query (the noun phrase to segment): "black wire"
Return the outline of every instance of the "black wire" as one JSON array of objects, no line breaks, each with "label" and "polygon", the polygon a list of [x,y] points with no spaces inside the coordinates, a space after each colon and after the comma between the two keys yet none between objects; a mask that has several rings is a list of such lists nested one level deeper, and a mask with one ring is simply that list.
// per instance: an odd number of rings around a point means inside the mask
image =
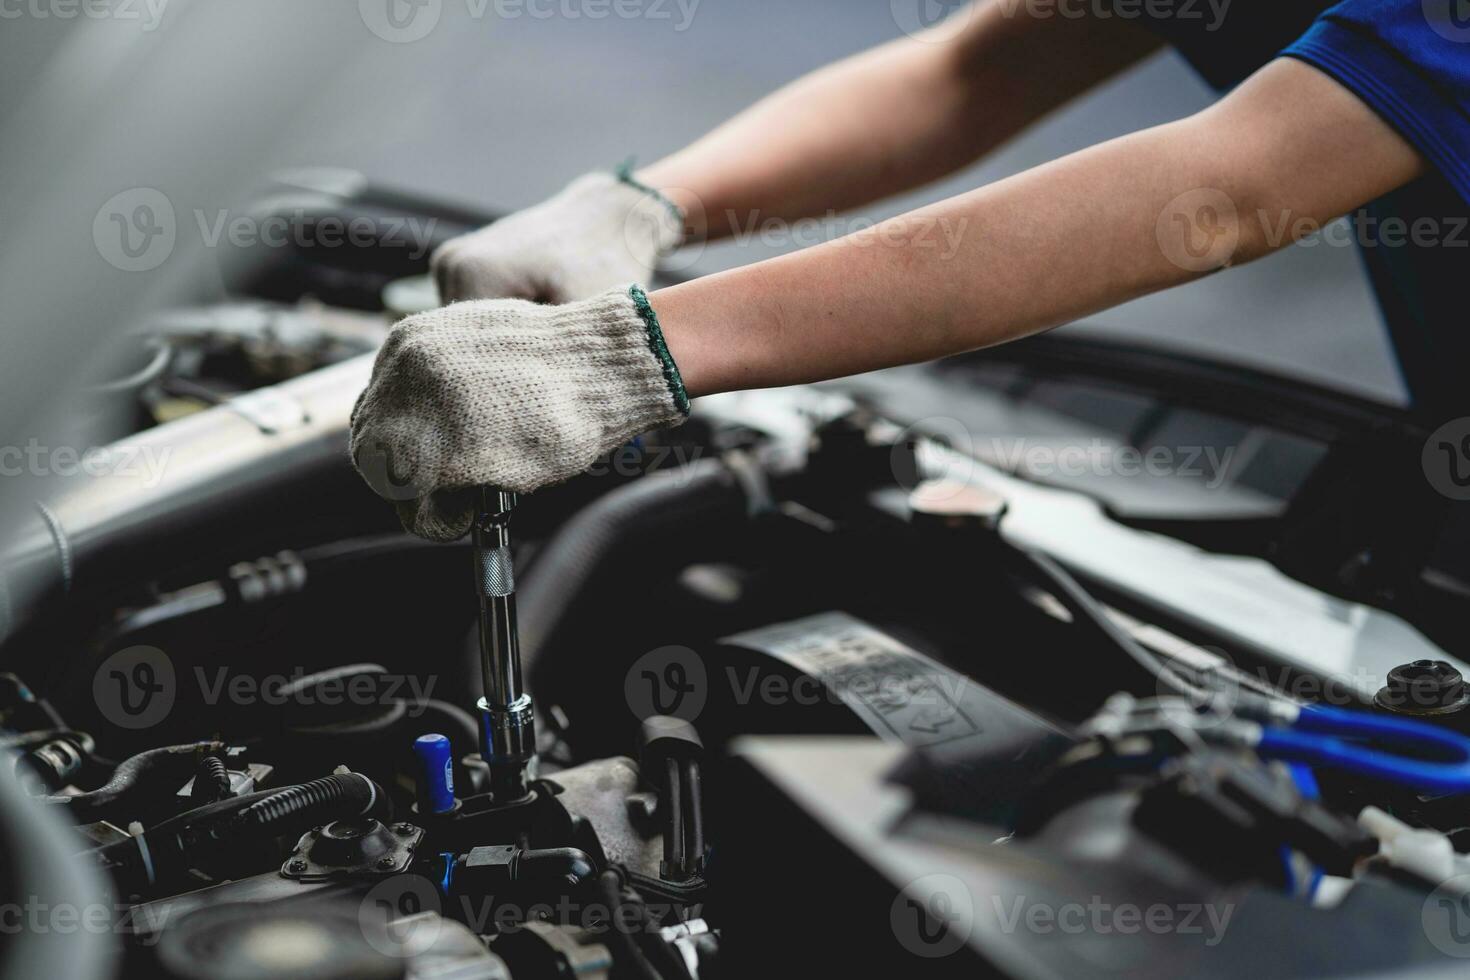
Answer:
[{"label": "black wire", "polygon": [[1185,697],[1196,703],[1204,703],[1212,697],[1211,693],[1190,683],[1144,648],[1116,624],[1094,597],[1083,588],[1074,577],[1047,555],[1034,551],[1018,549],[1017,553],[1045,580],[1044,585],[1065,607],[1078,625],[1091,627],[1103,639],[1127,655],[1171,693]]},{"label": "black wire", "polygon": [[620,910],[624,903],[621,880],[617,872],[610,869],[601,873],[596,880],[596,886],[608,910],[607,935],[607,945],[621,955],[622,962],[630,975],[645,980],[662,980],[661,975],[640,950],[625,926],[620,926]]}]

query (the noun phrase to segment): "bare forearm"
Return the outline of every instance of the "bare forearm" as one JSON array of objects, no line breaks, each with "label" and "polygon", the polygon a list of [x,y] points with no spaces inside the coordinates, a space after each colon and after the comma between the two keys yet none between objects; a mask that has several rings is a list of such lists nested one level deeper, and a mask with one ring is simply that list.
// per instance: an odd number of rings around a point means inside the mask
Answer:
[{"label": "bare forearm", "polygon": [[1196,117],[1110,142],[826,245],[661,291],[651,297],[691,393],[802,383],[952,354],[1017,338],[1264,254],[1291,241],[1272,230],[1296,227],[1298,218],[1323,223],[1414,177],[1422,166],[1417,154],[1367,108],[1325,76],[1292,61],[1272,64],[1223,104]]},{"label": "bare forearm", "polygon": [[730,234],[751,216],[794,220],[862,205],[929,182],[975,160],[1051,109],[1150,51],[1155,42],[1114,24],[1061,18],[1033,19],[984,0],[974,9],[956,14],[959,20],[926,37],[901,39],[815,72],[782,89],[682,151],[641,171],[638,178],[668,194],[690,214],[692,234],[716,238]]}]

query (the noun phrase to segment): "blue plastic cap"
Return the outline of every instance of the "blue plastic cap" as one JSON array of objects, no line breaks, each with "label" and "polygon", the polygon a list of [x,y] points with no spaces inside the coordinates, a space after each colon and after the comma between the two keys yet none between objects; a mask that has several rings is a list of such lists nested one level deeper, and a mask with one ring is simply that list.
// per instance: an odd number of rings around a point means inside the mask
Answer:
[{"label": "blue plastic cap", "polygon": [[443,813],[453,809],[456,803],[453,781],[453,755],[450,740],[441,733],[423,734],[414,741],[413,750],[417,763],[416,784],[420,810],[435,814]]}]

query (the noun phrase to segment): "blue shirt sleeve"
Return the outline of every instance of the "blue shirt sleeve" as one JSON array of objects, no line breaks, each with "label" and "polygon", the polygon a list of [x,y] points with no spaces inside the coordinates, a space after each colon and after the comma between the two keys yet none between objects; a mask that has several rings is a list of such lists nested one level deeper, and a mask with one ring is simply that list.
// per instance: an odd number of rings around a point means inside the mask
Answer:
[{"label": "blue shirt sleeve", "polygon": [[1435,166],[1465,202],[1470,202],[1470,18],[1457,18],[1461,0],[1345,0],[1326,10],[1305,33],[1281,53],[1319,68],[1345,86],[1393,126]]}]

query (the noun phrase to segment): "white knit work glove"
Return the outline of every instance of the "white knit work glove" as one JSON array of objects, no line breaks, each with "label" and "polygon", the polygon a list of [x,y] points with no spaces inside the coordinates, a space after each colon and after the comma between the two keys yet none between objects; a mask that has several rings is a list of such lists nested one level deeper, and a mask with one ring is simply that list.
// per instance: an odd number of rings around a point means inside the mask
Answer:
[{"label": "white knit work glove", "polygon": [[684,235],[684,218],[678,208],[658,192],[634,181],[626,166],[615,173],[593,173],[582,176],[549,200],[443,244],[431,258],[431,268],[444,303],[473,299],[510,297],[557,305],[585,299],[621,283],[649,281],[660,258],[680,246]]},{"label": "white knit work glove", "polygon": [[474,516],[476,489],[485,485],[523,494],[565,480],[590,468],[600,457],[641,433],[681,423],[690,409],[678,370],[664,343],[659,324],[641,286],[617,287],[583,302],[551,307],[517,299],[464,302],[405,319],[394,329],[377,356],[371,379],[351,414],[351,454],[358,471],[378,494],[394,502],[406,530],[433,540],[450,541],[466,533]]}]

